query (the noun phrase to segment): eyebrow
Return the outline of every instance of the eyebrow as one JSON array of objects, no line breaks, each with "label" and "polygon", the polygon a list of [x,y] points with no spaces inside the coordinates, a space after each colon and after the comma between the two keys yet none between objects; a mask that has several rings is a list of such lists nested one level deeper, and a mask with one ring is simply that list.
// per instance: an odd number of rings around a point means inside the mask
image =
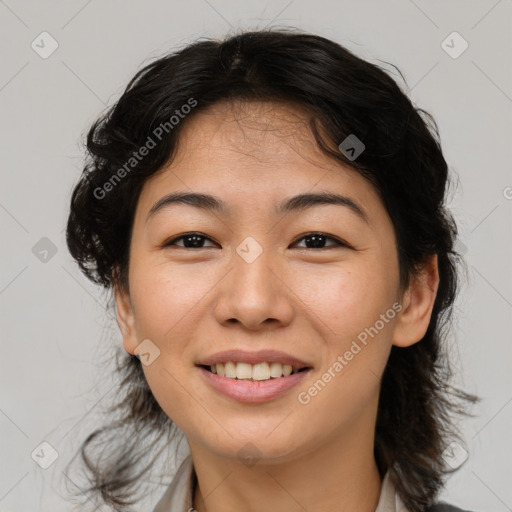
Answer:
[{"label": "eyebrow", "polygon": [[[320,205],[336,205],[346,207],[369,225],[369,219],[367,214],[363,208],[351,198],[342,195],[326,192],[319,192],[317,193],[306,193],[297,195],[286,199],[275,205],[274,213],[278,215],[301,211]],[[226,202],[217,197],[208,194],[198,193],[190,193],[174,192],[166,195],[157,201],[151,208],[148,213],[146,222],[157,213],[167,207],[174,204],[185,204],[206,211],[215,212],[225,216],[231,215],[231,210]]]}]

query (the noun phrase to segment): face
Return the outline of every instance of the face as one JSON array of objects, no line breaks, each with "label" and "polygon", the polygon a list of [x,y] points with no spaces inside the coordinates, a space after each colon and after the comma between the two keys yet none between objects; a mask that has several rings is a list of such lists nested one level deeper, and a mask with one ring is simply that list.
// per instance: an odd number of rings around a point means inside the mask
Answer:
[{"label": "face", "polygon": [[[351,168],[344,167],[321,153],[305,124],[304,112],[284,104],[246,103],[235,109],[222,103],[186,121],[174,160],[145,182],[136,210],[130,249],[129,294],[116,292],[117,313],[127,352],[148,354],[143,369],[153,394],[167,415],[185,432],[190,444],[216,455],[235,458],[241,448],[252,442],[259,455],[275,461],[285,461],[362,431],[373,432],[381,376],[393,343],[404,346],[419,341],[428,325],[432,301],[400,291],[396,242],[392,223],[374,187]],[[171,193],[211,195],[215,200],[170,201]],[[291,364],[293,375],[269,378],[269,371],[289,373],[286,366]],[[200,366],[215,362],[234,363],[215,367],[216,374]],[[224,372],[238,372],[239,379],[220,376]],[[296,201],[292,197],[316,194]],[[213,209],[214,201],[224,206]]]}]

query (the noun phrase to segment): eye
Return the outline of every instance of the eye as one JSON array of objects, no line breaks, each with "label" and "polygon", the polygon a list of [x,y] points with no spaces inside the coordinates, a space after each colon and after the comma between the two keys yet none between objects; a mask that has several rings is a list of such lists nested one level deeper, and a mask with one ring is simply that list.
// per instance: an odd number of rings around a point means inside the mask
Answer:
[{"label": "eye", "polygon": [[[332,236],[318,232],[313,232],[302,236],[293,244],[297,244],[300,241],[304,240],[306,245],[298,248],[313,249],[327,249],[335,247],[345,247],[349,249],[350,245]],[[187,249],[197,249],[209,247],[213,247],[216,245],[205,246],[203,242],[208,241],[213,243],[211,239],[202,233],[193,232],[191,233],[187,233],[174,238],[164,243],[161,247],[181,247]],[[333,244],[325,246],[327,241],[335,242]],[[176,243],[182,241],[182,243]]]},{"label": "eye", "polygon": [[[161,247],[167,247],[174,246],[186,248],[205,248],[202,243],[207,240],[211,241],[211,239],[200,233],[192,232],[194,233],[187,233],[178,237],[172,239],[164,243]],[[183,240],[183,245],[175,243],[182,240]]]},{"label": "eye", "polygon": [[[313,232],[314,233],[309,233],[303,236],[294,243],[296,243],[301,240],[305,240],[306,247],[302,246],[301,248],[310,249],[328,249],[334,247],[345,247],[349,248],[350,246],[346,243],[332,236],[323,233]],[[329,240],[335,243],[330,246],[325,247],[325,242]],[[306,246],[310,245],[311,247]]]}]

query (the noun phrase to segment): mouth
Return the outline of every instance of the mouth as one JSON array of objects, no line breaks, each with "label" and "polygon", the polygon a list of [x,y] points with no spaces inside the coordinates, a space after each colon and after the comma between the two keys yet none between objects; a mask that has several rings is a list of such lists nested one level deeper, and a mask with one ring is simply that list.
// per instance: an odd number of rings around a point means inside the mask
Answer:
[{"label": "mouth", "polygon": [[279,362],[270,362],[266,361],[255,364],[237,361],[228,361],[209,365],[207,364],[199,364],[198,366],[213,374],[230,379],[258,382],[284,378],[310,370],[312,367],[298,364],[293,365],[289,364],[283,364]]},{"label": "mouth", "polygon": [[208,387],[227,398],[241,402],[257,404],[274,400],[287,395],[294,388],[300,384],[313,369],[312,365],[293,356],[273,350],[261,350],[257,352],[248,352],[241,350],[228,350],[205,358],[195,364]]},{"label": "mouth", "polygon": [[297,387],[306,377],[312,371],[312,367],[285,365],[274,362],[262,362],[254,364],[234,361],[229,361],[225,363],[217,363],[213,365],[206,365],[202,364],[196,365],[206,385],[211,389],[227,398],[241,403],[256,404],[272,401],[289,394],[292,389]]}]

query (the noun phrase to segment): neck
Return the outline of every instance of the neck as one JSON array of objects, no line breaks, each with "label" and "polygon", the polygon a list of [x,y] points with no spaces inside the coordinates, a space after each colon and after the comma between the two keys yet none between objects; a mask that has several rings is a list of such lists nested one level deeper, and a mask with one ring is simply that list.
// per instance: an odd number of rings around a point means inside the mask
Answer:
[{"label": "neck", "polygon": [[225,458],[205,451],[199,446],[189,442],[198,482],[194,495],[193,507],[198,512],[233,512],[237,511],[258,512],[272,510],[285,510],[291,512],[318,512],[328,510],[343,512],[357,510],[361,512],[375,512],[379,499],[382,482],[373,454],[373,429],[362,429],[354,428],[351,434],[338,435],[331,441],[316,444],[295,457],[288,456],[279,460],[263,457],[250,467],[236,458]]}]

